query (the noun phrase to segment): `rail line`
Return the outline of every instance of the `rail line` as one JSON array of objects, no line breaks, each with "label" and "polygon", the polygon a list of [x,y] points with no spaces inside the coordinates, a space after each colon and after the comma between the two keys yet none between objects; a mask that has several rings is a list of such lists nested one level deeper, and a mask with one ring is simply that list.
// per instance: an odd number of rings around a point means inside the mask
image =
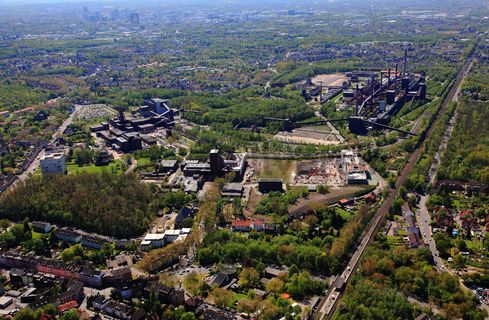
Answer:
[{"label": "rail line", "polygon": [[407,164],[403,170],[401,175],[397,178],[394,189],[391,189],[389,194],[372,220],[367,227],[362,240],[353,254],[347,266],[344,270],[336,279],[333,284],[327,291],[315,309],[312,318],[320,320],[325,319],[332,319],[337,304],[343,292],[343,289],[349,281],[356,270],[361,257],[370,242],[384,220],[389,210],[397,196],[399,187],[404,184],[408,176],[414,167],[421,154],[423,144],[427,138],[431,135],[434,129],[434,123],[438,121],[450,102],[457,92],[473,60],[473,51],[469,56],[452,83],[450,89],[443,99],[434,115],[432,116],[428,125],[421,134],[418,140],[415,151],[411,155]]}]

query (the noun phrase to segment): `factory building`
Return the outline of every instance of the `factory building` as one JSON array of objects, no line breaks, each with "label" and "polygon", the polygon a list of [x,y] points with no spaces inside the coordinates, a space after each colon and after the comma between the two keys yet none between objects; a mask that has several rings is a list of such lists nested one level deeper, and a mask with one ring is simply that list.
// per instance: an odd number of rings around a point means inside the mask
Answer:
[{"label": "factory building", "polygon": [[103,122],[90,128],[91,132],[96,133],[97,136],[105,140],[107,145],[115,150],[126,153],[136,151],[142,149],[144,143],[148,145],[155,145],[157,140],[145,134],[151,133],[160,128],[169,128],[173,127],[174,122],[174,110],[169,107],[168,100],[158,99],[148,99],[144,101],[146,105],[139,107],[138,116],[127,119],[121,110],[117,117],[108,122]]},{"label": "factory building", "polygon": [[209,162],[202,162],[195,160],[188,160],[183,163],[182,168],[185,176],[190,176],[201,175],[211,177],[221,176],[230,172],[234,172],[239,180],[243,175],[246,167],[246,154],[239,154],[235,153],[231,154],[223,154],[217,149],[212,149],[209,154]]},{"label": "factory building", "polygon": [[283,192],[284,191],[283,187],[283,183],[282,179],[276,178],[271,178],[267,179],[263,178],[262,179],[258,179],[258,190],[262,193],[267,193],[275,191],[279,192]]}]

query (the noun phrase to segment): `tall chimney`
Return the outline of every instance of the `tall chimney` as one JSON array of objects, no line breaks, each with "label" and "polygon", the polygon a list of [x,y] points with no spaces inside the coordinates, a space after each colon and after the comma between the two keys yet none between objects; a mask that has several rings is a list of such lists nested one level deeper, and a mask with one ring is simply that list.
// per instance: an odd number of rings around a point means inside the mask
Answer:
[{"label": "tall chimney", "polygon": [[374,76],[372,73],[371,78],[371,103],[373,102],[374,86]]},{"label": "tall chimney", "polygon": [[398,63],[396,63],[395,66],[395,79],[399,78],[398,77]]},{"label": "tall chimney", "polygon": [[358,82],[356,86],[355,99],[355,116],[358,116],[358,101],[359,87]]},{"label": "tall chimney", "polygon": [[371,89],[370,106],[370,110],[372,113],[373,109],[374,92],[374,74],[372,74],[371,77]]},{"label": "tall chimney", "polygon": [[407,72],[407,48],[405,49],[404,60],[404,77],[406,76]]},{"label": "tall chimney", "polygon": [[389,66],[388,73],[388,85],[387,89],[390,90],[391,78],[391,69]]}]

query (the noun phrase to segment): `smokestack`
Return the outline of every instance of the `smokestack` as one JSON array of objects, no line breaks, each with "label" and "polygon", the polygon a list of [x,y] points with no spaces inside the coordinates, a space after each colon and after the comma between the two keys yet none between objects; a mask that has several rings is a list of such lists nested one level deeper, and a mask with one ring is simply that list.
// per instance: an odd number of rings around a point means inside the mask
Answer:
[{"label": "smokestack", "polygon": [[358,116],[358,99],[359,87],[358,82],[356,86],[355,99],[355,116]]},{"label": "smokestack", "polygon": [[372,74],[371,77],[371,89],[370,106],[370,110],[372,113],[373,109],[374,91],[374,74]]},{"label": "smokestack", "polygon": [[380,74],[380,86],[382,89],[383,81],[383,73],[381,69]]},{"label": "smokestack", "polygon": [[371,78],[371,103],[373,102],[374,86],[374,76],[372,73]]},{"label": "smokestack", "polygon": [[404,62],[404,76],[406,76],[407,70],[407,48],[405,49]]},{"label": "smokestack", "polygon": [[390,89],[391,79],[391,69],[389,66],[388,73],[388,85],[387,89],[389,90]]},{"label": "smokestack", "polygon": [[396,63],[395,66],[395,79],[397,79],[398,75],[398,63]]},{"label": "smokestack", "polygon": [[319,81],[320,85],[320,96],[319,98],[321,103],[323,96],[323,81]]}]

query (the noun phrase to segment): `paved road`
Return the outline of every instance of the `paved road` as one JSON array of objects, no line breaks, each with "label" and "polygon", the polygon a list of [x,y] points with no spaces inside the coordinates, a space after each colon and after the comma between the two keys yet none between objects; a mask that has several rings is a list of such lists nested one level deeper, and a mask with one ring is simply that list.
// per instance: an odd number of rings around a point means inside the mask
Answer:
[{"label": "paved road", "polygon": [[137,167],[137,161],[132,155],[131,157],[131,163],[130,165],[125,172],[127,174],[128,174],[134,171]]},{"label": "paved road", "polygon": [[[346,268],[337,279],[348,282],[355,270],[361,257],[369,243],[381,225],[389,209],[397,196],[399,187],[404,184],[408,176],[414,167],[421,154],[423,144],[427,137],[430,137],[434,128],[434,124],[440,117],[446,109],[449,103],[458,91],[458,89],[468,71],[473,59],[470,57],[459,72],[453,84],[448,93],[442,102],[433,119],[429,124],[427,130],[421,134],[419,142],[416,147],[415,151],[411,155],[406,166],[396,181],[395,188],[391,190],[389,194],[372,220],[368,226],[360,244],[355,251]],[[313,316],[316,319],[331,319],[333,315],[340,294],[333,288],[329,288]]]},{"label": "paved road", "polygon": [[[428,195],[422,195],[419,204],[419,209],[416,215],[417,222],[421,232],[423,240],[429,247],[432,254],[436,269],[439,271],[448,271],[443,261],[440,257],[434,240],[432,234],[432,229],[430,225],[431,217],[426,205],[428,199]],[[455,123],[458,116],[458,111],[456,108],[449,122],[431,167],[428,174],[428,181],[433,185],[436,178],[436,172],[441,161],[442,156],[446,148],[454,128]],[[456,90],[452,100],[458,103],[461,85],[459,85]],[[465,77],[469,71],[473,63],[473,59],[470,63],[468,68],[463,77]]]},{"label": "paved road", "polygon": [[[344,138],[340,133],[331,123],[332,122],[326,122],[327,126],[331,129],[332,133],[336,136],[336,138],[340,143],[341,144],[345,143],[345,139]],[[319,119],[326,120],[326,119],[320,112],[316,110],[315,112],[315,116],[319,118]]]},{"label": "paved road", "polygon": [[433,257],[435,268],[439,271],[447,271],[443,261],[440,257],[434,240],[432,236],[432,229],[430,225],[430,220],[431,218],[428,210],[426,206],[426,203],[428,199],[428,195],[422,195],[419,204],[419,209],[416,213],[416,219],[421,232],[422,237],[424,242],[428,245]]}]

